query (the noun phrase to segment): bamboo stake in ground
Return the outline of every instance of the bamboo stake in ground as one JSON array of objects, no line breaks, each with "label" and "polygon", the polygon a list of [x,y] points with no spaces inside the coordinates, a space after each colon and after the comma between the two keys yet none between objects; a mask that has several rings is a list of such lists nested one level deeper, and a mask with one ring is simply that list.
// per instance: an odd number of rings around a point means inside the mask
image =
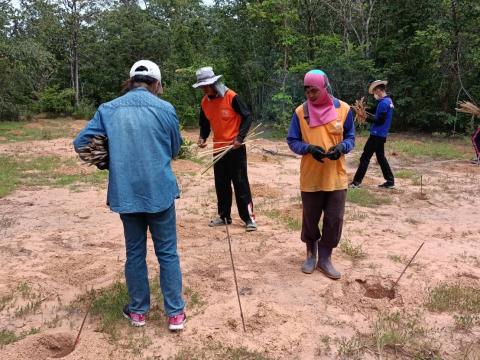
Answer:
[{"label": "bamboo stake in ground", "polygon": [[240,312],[243,328],[244,332],[246,332],[246,330],[243,312],[241,304],[240,296],[239,292],[237,279],[235,266],[234,262],[232,249],[231,244],[231,239],[230,235],[227,221],[225,219],[225,224],[227,235],[230,255],[233,272],[237,296]]},{"label": "bamboo stake in ground", "polygon": [[94,300],[95,294],[96,293],[92,292],[92,297],[87,308],[87,310],[84,317],[80,328],[76,338],[75,342],[73,346],[73,350],[71,351],[75,350],[76,347],[79,342],[80,338],[84,325],[84,324],[89,313],[93,302]]},{"label": "bamboo stake in ground", "polygon": [[420,250],[423,246],[425,242],[423,242],[412,257],[400,275],[395,282],[392,288],[395,288],[397,285],[399,281],[403,275],[414,259]]},{"label": "bamboo stake in ground", "polygon": [[421,175],[421,188],[420,195],[423,199],[423,175]]}]

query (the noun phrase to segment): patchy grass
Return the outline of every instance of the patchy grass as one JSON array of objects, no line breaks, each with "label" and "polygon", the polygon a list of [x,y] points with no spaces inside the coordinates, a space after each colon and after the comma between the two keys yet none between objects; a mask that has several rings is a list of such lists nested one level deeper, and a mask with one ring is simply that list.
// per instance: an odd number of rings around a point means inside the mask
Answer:
[{"label": "patchy grass", "polygon": [[19,340],[19,336],[18,338],[14,331],[6,330],[7,329],[3,329],[1,330],[0,331],[0,347],[4,347],[3,346],[8,344]]},{"label": "patchy grass", "polygon": [[419,176],[415,171],[407,169],[403,169],[395,171],[395,176],[396,178],[405,179],[413,179]]},{"label": "patchy grass", "polygon": [[388,258],[394,262],[398,263],[402,263],[404,262],[404,258],[398,255],[388,255]]},{"label": "patchy grass", "polygon": [[[54,156],[47,156],[31,158],[4,156],[0,156],[0,197],[6,196],[20,186],[39,186],[62,187],[71,185],[77,183],[81,183],[95,185],[104,183],[108,177],[108,171],[96,171],[86,174],[81,173],[81,169],[73,159],[64,159]],[[77,172],[72,174],[71,171],[72,166]]]},{"label": "patchy grass", "polygon": [[429,157],[437,159],[469,159],[470,154],[464,151],[465,146],[460,146],[453,144],[447,140],[443,140],[423,139],[419,140],[401,139],[394,139],[396,140],[386,142],[386,147],[389,152],[395,152],[410,157]]},{"label": "patchy grass", "polygon": [[364,207],[376,207],[382,205],[390,204],[392,201],[390,197],[386,195],[380,196],[376,195],[372,193],[368,190],[364,188],[359,188],[355,189],[348,189],[347,196],[347,201]]},{"label": "patchy grass", "polygon": [[342,252],[348,256],[353,260],[359,260],[365,258],[367,255],[363,248],[361,244],[356,245],[351,242],[347,237],[340,242],[339,247]]},{"label": "patchy grass", "polygon": [[410,357],[418,359],[440,359],[438,346],[429,340],[427,336],[428,331],[421,324],[421,320],[418,314],[411,314],[396,312],[391,313],[381,313],[374,324],[372,337],[374,342],[374,346],[380,353],[389,352],[397,353],[402,352]]},{"label": "patchy grass", "polygon": [[[129,302],[129,298],[127,286],[124,282],[118,281],[105,288],[96,291],[95,295],[91,308],[91,315],[96,316],[99,321],[98,331],[100,331],[110,335],[113,340],[117,340],[121,338],[120,324],[123,324],[125,328],[128,324],[124,318],[122,313],[124,305]],[[163,322],[165,317],[163,305],[163,297],[160,290],[158,278],[157,277],[150,280],[151,305],[148,315],[148,320],[152,322]],[[67,306],[68,313],[78,312],[83,315],[91,299],[92,293],[90,292],[80,296],[73,302]],[[194,296],[197,306],[201,303],[203,304],[196,293],[191,292],[190,294]],[[136,339],[141,342],[149,339]]]},{"label": "patchy grass", "polygon": [[26,337],[27,336],[35,334],[40,332],[41,331],[37,328],[32,328],[28,331],[24,331],[19,334],[21,335],[16,335],[16,332],[5,329],[1,329],[0,332],[0,348],[11,343],[18,341]]},{"label": "patchy grass", "polygon": [[37,300],[32,300],[28,302],[24,305],[19,306],[15,311],[14,315],[16,316],[14,317],[24,317],[27,315],[31,314],[35,314],[42,304],[42,299],[35,299]]},{"label": "patchy grass", "polygon": [[302,223],[301,219],[293,217],[288,214],[282,213],[280,210],[276,209],[271,209],[269,210],[264,210],[263,213],[268,217],[280,223],[283,223],[288,229],[293,231],[297,231],[301,230]]},{"label": "patchy grass", "polygon": [[258,352],[249,350],[245,347],[233,347],[219,343],[211,343],[202,348],[194,347],[190,347],[183,349],[173,357],[170,357],[169,360],[206,360],[211,359],[234,360],[270,360],[270,358]]},{"label": "patchy grass", "polygon": [[[100,323],[99,330],[108,334],[115,338],[118,336],[118,323],[124,319],[122,314],[123,306],[128,303],[129,300],[127,286],[123,283],[117,282],[112,285],[97,292],[92,303],[91,311],[92,315],[100,317]],[[87,303],[90,295],[86,295],[83,299],[83,303]]]},{"label": "patchy grass", "polygon": [[476,314],[480,313],[480,289],[476,288],[454,284],[443,283],[429,291],[426,307],[431,311],[440,312],[466,312]]},{"label": "patchy grass", "polygon": [[478,315],[474,315],[466,313],[466,314],[455,315],[453,316],[455,323],[455,329],[460,330],[468,331],[478,324],[480,324],[480,318]]},{"label": "patchy grass", "polygon": [[194,314],[198,313],[202,307],[206,304],[206,301],[202,299],[200,295],[189,287],[185,287],[184,292],[184,294],[188,310],[190,311],[194,311]]},{"label": "patchy grass", "polygon": [[4,196],[15,190],[15,189],[20,181],[20,171],[18,170],[16,162],[9,156],[0,156],[0,197]]},{"label": "patchy grass", "polygon": [[341,338],[337,346],[337,353],[340,359],[358,360],[362,359],[364,354],[367,347],[365,340],[358,336],[347,339],[344,337]]},{"label": "patchy grass", "polygon": [[356,209],[349,209],[345,214],[345,220],[348,221],[362,221],[368,218],[368,213],[359,211]]},{"label": "patchy grass", "polygon": [[16,142],[21,141],[44,140],[48,140],[65,137],[71,137],[72,133],[69,121],[57,120],[51,119],[53,120],[42,120],[38,122],[0,122],[0,143]]},{"label": "patchy grass", "polygon": [[0,297],[0,311],[3,311],[12,301],[15,297],[14,292],[11,292],[11,293],[1,296]]}]

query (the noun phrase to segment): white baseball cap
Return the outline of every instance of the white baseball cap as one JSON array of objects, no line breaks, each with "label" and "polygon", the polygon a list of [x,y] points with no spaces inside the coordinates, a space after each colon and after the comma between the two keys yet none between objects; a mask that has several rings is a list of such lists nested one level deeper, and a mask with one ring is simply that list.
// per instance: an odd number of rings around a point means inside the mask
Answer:
[{"label": "white baseball cap", "polygon": [[140,60],[135,63],[131,68],[130,73],[130,77],[137,75],[149,76],[161,82],[161,73],[159,68],[158,65],[153,62],[149,60]]}]

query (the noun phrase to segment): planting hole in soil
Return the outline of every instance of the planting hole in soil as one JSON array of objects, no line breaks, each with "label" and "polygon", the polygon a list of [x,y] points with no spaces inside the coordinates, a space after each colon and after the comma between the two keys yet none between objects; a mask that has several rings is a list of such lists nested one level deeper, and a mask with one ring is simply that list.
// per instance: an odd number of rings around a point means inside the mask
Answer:
[{"label": "planting hole in soil", "polygon": [[54,358],[62,358],[66,356],[72,352],[74,348],[74,344],[75,338],[71,335],[63,333],[58,334],[50,334],[42,336],[38,340],[38,345],[44,348],[49,353],[49,357]]},{"label": "planting hole in soil", "polygon": [[390,299],[394,299],[396,295],[396,291],[394,287],[393,288],[394,283],[392,280],[386,279],[379,277],[372,276],[365,279],[366,280],[358,279],[354,280],[363,286],[364,290],[364,296],[369,298],[378,299],[386,298]]}]

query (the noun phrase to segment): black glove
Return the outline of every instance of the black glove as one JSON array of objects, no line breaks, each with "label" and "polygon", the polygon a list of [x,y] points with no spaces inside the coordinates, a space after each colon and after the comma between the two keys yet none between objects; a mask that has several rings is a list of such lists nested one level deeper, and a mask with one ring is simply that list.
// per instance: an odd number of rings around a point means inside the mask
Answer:
[{"label": "black glove", "polygon": [[309,145],[307,150],[314,158],[316,160],[322,163],[325,162],[321,159],[324,159],[326,156],[325,149],[320,146],[313,145]]},{"label": "black glove", "polygon": [[106,159],[101,162],[97,164],[94,165],[100,170],[108,170],[109,168],[109,161],[108,156]]},{"label": "black glove", "polygon": [[330,159],[331,160],[338,160],[341,156],[344,150],[344,146],[343,143],[340,143],[336,145],[331,147],[326,154],[326,157]]}]

